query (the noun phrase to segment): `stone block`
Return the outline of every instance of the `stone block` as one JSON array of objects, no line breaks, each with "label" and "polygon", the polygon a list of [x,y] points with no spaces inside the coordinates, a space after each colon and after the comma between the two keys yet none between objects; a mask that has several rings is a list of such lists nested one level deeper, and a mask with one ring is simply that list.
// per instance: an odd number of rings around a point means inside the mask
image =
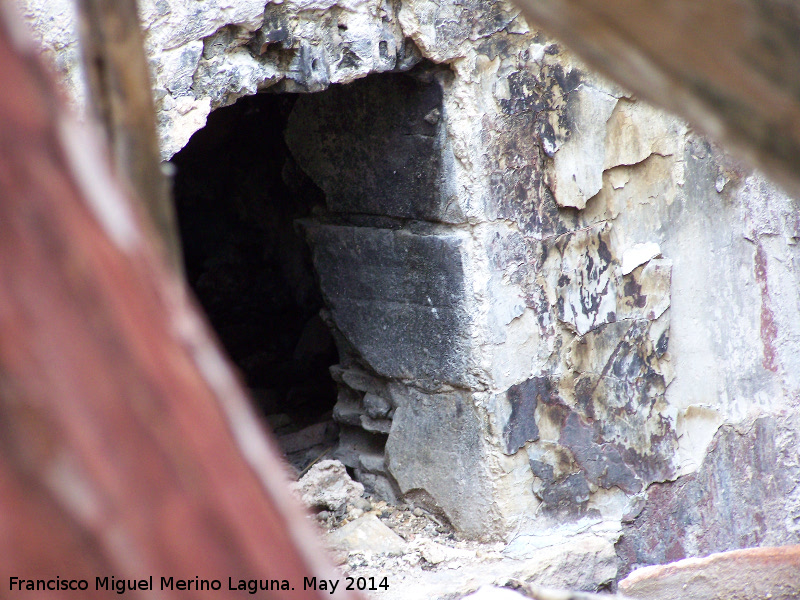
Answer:
[{"label": "stone block", "polygon": [[460,531],[472,537],[486,537],[491,534],[493,506],[487,451],[484,441],[487,435],[474,407],[471,394],[457,392],[438,394],[426,394],[410,388],[404,402],[396,409],[392,430],[386,445],[387,466],[404,493],[423,489],[435,504],[431,509],[443,511],[452,524]]},{"label": "stone block", "polygon": [[346,384],[354,390],[362,392],[380,393],[383,387],[383,383],[377,378],[370,374],[358,369],[351,368],[343,370],[341,374],[341,381]]},{"label": "stone block", "polygon": [[447,193],[446,174],[443,168],[442,87],[434,77],[421,78],[399,73],[354,82],[348,86],[334,87],[317,94],[300,96],[286,126],[286,139],[292,153],[302,168],[325,193],[328,206],[332,212],[380,215],[433,221],[456,222],[464,218],[452,209]]},{"label": "stone block", "polygon": [[385,377],[432,380],[463,385],[467,380],[466,368],[469,352],[467,331],[470,319],[466,306],[462,248],[464,241],[461,233],[421,235],[399,230],[307,224],[306,233],[312,247],[314,264],[319,275],[320,285],[336,326],[374,371]]},{"label": "stone block", "polygon": [[373,473],[363,471],[357,468],[355,470],[356,476],[360,482],[364,485],[366,492],[378,498],[383,499],[392,504],[396,504],[400,495],[396,485],[389,476]]},{"label": "stone block", "polygon": [[300,496],[305,505],[315,508],[322,508],[334,511],[360,497],[364,491],[363,485],[352,480],[347,473],[344,465],[336,460],[323,460],[316,464],[296,483],[292,487]]},{"label": "stone block", "polygon": [[366,415],[361,415],[360,422],[361,426],[367,431],[375,433],[389,434],[392,422],[386,419],[373,419]]},{"label": "stone block", "polygon": [[390,555],[399,556],[406,552],[406,542],[385,525],[373,514],[368,514],[357,519],[332,532],[328,536],[328,543],[335,549],[340,551]]},{"label": "stone block", "polygon": [[340,429],[339,442],[335,452],[335,457],[349,467],[356,468],[359,466],[359,459],[364,454],[377,454],[382,453],[386,440],[386,435],[367,432],[359,424],[357,427],[349,426],[342,426]]},{"label": "stone block", "polygon": [[363,399],[364,408],[368,416],[373,419],[382,419],[387,417],[392,407],[391,403],[386,399],[373,393],[366,393]]}]

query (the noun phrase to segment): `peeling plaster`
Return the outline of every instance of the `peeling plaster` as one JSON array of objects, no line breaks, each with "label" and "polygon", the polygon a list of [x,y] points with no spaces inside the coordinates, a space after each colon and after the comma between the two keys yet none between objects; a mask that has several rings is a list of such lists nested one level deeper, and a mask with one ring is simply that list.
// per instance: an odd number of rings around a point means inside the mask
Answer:
[{"label": "peeling plaster", "polygon": [[588,199],[594,196],[602,187],[603,160],[606,134],[606,123],[610,117],[618,100],[607,93],[582,83],[568,95],[565,116],[567,131],[564,135],[564,139],[555,150],[553,174],[551,184],[557,203],[563,207],[584,208]]},{"label": "peeling plaster", "polygon": [[634,245],[624,251],[622,256],[621,275],[628,275],[636,268],[661,254],[660,246],[654,242],[649,242]]},{"label": "peeling plaster", "polygon": [[700,466],[704,458],[708,447],[723,422],[723,417],[716,409],[700,405],[690,405],[679,412],[676,424],[676,432],[678,440],[678,475],[684,475],[696,471]]}]

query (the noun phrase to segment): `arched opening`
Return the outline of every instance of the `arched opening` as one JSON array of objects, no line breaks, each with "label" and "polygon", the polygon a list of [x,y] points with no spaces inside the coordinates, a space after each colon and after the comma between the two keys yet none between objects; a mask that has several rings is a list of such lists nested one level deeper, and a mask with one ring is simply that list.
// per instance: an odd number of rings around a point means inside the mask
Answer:
[{"label": "arched opening", "polygon": [[185,261],[186,276],[226,350],[239,369],[260,410],[276,434],[291,464],[299,471],[336,443],[337,431],[331,417],[337,388],[329,373],[329,366],[339,361],[331,333],[319,314],[324,305],[311,262],[310,252],[296,221],[324,208],[324,195],[295,163],[284,142],[283,133],[296,96],[289,94],[258,94],[211,113],[208,122],[172,160],[176,168],[174,188]]},{"label": "arched opening", "polygon": [[408,385],[429,389],[439,381],[461,384],[465,364],[459,344],[467,318],[463,304],[461,237],[449,226],[464,219],[450,200],[442,98],[449,70],[423,63],[409,72],[377,74],[314,94],[262,93],[211,113],[207,124],[173,160],[176,167],[175,191],[189,281],[232,358],[238,365],[291,463],[300,471],[325,453],[340,460],[374,495],[395,499],[399,491],[386,463],[385,450],[396,408],[408,394],[401,392]]}]

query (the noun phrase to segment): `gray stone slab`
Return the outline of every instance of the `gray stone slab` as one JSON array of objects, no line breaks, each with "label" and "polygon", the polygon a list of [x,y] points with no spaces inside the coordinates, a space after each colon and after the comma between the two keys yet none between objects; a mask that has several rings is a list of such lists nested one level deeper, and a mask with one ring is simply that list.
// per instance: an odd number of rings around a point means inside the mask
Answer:
[{"label": "gray stone slab", "polygon": [[374,370],[382,376],[406,379],[423,379],[463,385],[466,380],[467,347],[469,315],[465,306],[461,234],[420,235],[398,230],[309,224],[306,228],[322,290],[336,326]]},{"label": "gray stone slab", "polygon": [[449,201],[443,198],[445,172],[443,168],[442,88],[435,78],[428,77],[426,81],[407,74],[393,74],[357,81],[347,86],[336,86],[317,94],[300,96],[287,124],[286,139],[290,149],[300,165],[326,194],[328,208],[334,212],[367,214],[449,222],[462,220],[461,216],[448,211]]},{"label": "gray stone slab", "polygon": [[492,506],[491,479],[488,471],[486,450],[483,443],[486,433],[473,405],[471,394],[457,392],[442,394],[426,394],[410,388],[404,402],[396,409],[391,433],[386,446],[387,465],[404,493],[423,491],[448,518],[458,530],[475,537],[490,535]]}]

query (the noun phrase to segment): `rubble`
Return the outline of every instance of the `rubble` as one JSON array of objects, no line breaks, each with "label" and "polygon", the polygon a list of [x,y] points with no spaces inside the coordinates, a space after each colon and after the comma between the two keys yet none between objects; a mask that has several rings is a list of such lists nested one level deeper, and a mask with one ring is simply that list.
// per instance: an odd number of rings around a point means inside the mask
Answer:
[{"label": "rubble", "polygon": [[381,522],[375,514],[368,514],[359,517],[329,534],[326,539],[334,552],[356,552],[366,554],[378,555],[385,554],[391,556],[400,556],[406,553],[406,545],[402,538]]},{"label": "rubble", "polygon": [[483,586],[475,592],[467,596],[464,596],[462,600],[519,600],[527,597],[513,590],[506,588],[501,588],[493,586]]},{"label": "rubble", "polygon": [[339,511],[348,503],[360,498],[364,491],[363,485],[354,481],[349,477],[343,464],[335,460],[322,460],[311,467],[305,475],[296,483],[291,486],[305,505],[311,508],[324,509],[331,511]]}]

